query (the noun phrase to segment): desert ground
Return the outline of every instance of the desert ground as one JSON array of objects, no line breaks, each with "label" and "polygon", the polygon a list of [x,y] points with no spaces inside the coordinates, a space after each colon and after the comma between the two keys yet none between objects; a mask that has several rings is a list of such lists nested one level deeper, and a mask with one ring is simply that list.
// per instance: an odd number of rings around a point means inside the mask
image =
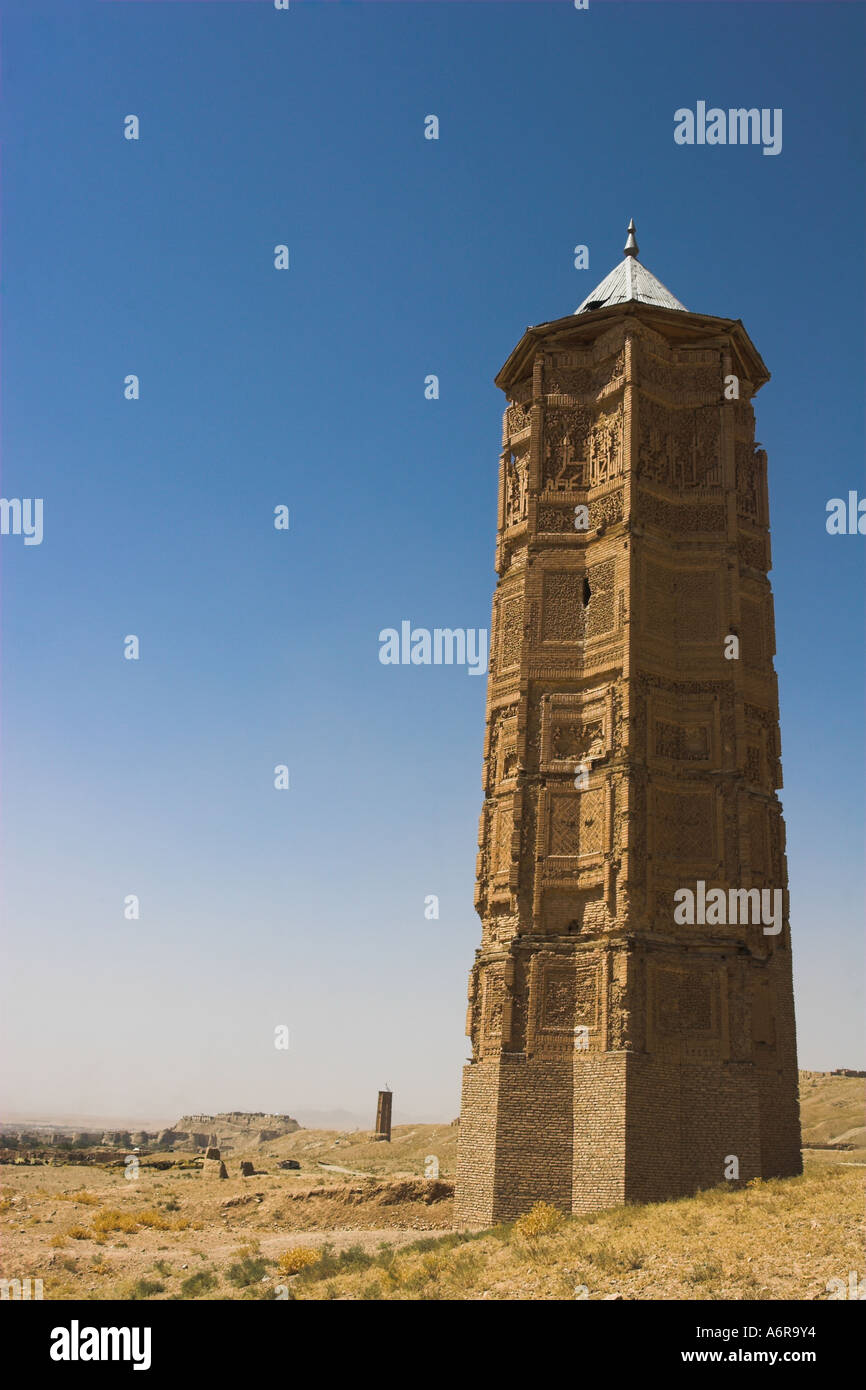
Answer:
[{"label": "desert ground", "polygon": [[[723,1185],[696,1196],[666,1203],[615,1208],[589,1216],[564,1217],[543,1206],[520,1220],[480,1233],[453,1229],[453,1194],[457,1125],[397,1126],[389,1143],[374,1142],[368,1133],[300,1129],[252,1149],[224,1154],[228,1179],[202,1172],[201,1158],[181,1153],[142,1155],[137,1176],[127,1179],[122,1160],[110,1165],[8,1163],[0,1167],[3,1278],[41,1279],[44,1299],[699,1299],[827,1299],[829,1281],[864,1275],[862,1190],[866,1158],[862,1079],[818,1073],[800,1074],[805,1170],[802,1177],[753,1183],[735,1190]],[[254,1175],[240,1177],[243,1160],[254,1163]],[[429,1178],[431,1155],[438,1161],[439,1178]],[[277,1167],[288,1158],[301,1164],[297,1171]]]}]

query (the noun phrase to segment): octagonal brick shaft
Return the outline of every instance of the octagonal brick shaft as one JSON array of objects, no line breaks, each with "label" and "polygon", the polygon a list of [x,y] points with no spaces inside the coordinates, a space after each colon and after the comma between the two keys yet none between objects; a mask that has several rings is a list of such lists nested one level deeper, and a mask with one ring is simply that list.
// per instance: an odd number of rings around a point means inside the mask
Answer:
[{"label": "octagonal brick shaft", "polygon": [[[541,1198],[568,1212],[688,1194],[704,1186],[801,1172],[797,1077],[784,830],[778,797],[781,775],[765,453],[755,445],[752,398],[769,374],[740,322],[689,313],[642,266],[643,278],[611,275],[607,301],[591,297],[578,313],[527,331],[496,380],[507,396],[499,480],[497,584],[493,605],[476,899],[483,932],[470,977],[467,1029],[473,1052],[464,1074],[458,1157],[457,1220],[475,1226],[512,1218]],[[676,921],[674,893],[688,888],[700,918],[701,889],[724,894],[725,920]],[[756,914],[756,899],[783,908],[775,925]]]}]

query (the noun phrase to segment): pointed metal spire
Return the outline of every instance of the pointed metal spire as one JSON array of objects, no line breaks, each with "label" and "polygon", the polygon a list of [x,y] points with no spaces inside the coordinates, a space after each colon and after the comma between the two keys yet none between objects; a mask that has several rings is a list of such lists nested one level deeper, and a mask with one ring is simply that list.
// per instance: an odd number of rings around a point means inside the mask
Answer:
[{"label": "pointed metal spire", "polygon": [[634,220],[630,219],[623,258],[582,302],[574,313],[590,312],[617,304],[636,302],[687,312],[685,307],[638,259],[639,251]]}]

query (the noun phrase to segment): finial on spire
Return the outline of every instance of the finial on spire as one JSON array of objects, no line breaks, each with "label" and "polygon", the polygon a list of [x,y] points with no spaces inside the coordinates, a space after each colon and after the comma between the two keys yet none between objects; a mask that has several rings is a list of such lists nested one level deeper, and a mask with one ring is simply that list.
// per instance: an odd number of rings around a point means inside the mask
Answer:
[{"label": "finial on spire", "polygon": [[630,256],[637,257],[639,252],[639,247],[636,238],[636,231],[634,221],[635,220],[631,219],[627,230],[628,234],[626,243],[624,249],[625,256]]}]

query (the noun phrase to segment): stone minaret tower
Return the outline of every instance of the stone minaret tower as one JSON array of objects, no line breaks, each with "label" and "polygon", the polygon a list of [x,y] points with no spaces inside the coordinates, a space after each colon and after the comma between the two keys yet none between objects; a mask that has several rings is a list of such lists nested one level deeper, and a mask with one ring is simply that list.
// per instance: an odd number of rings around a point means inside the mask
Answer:
[{"label": "stone minaret tower", "polygon": [[781,777],[765,453],[755,444],[752,397],[770,375],[740,321],[689,312],[640,262],[632,223],[623,260],[572,315],[528,329],[495,380],[507,396],[499,484],[498,526],[476,903],[484,927],[470,982],[468,1024],[473,1058],[464,1071],[457,1186],[457,1220],[474,1226],[509,1219],[542,1198],[567,1212],[688,1194],[701,1187],[801,1171],[795,1037]]}]

